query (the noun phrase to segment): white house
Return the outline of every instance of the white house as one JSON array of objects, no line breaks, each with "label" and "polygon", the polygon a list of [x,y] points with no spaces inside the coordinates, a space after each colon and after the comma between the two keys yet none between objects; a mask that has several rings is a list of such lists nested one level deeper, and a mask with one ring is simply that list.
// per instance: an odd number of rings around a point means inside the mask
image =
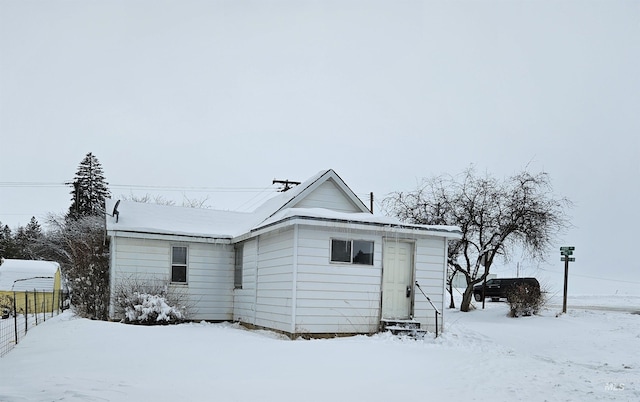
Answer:
[{"label": "white house", "polygon": [[[410,320],[431,331],[435,329],[435,311],[423,293],[443,312],[444,302],[447,240],[462,236],[457,227],[406,224],[392,218],[372,215],[362,202],[332,169],[321,172],[299,185],[271,199],[252,213],[245,213],[166,206],[111,200],[107,202],[107,233],[110,238],[111,256],[110,272],[112,296],[117,282],[132,275],[170,278],[171,286],[184,287],[197,311],[192,319],[213,321],[234,320],[251,327],[268,328],[293,336],[315,336],[377,332],[385,319]],[[118,319],[112,298],[110,316]]]}]

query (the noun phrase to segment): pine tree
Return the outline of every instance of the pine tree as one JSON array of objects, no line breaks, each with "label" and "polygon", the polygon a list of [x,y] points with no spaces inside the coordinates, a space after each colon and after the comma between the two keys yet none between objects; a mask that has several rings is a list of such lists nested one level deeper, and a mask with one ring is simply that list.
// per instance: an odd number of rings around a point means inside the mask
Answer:
[{"label": "pine tree", "polygon": [[43,235],[41,227],[35,217],[32,217],[29,223],[26,227],[19,226],[14,236],[14,243],[16,250],[14,258],[25,259],[38,259],[37,249],[41,243]]},{"label": "pine tree", "polygon": [[28,238],[32,240],[36,240],[42,236],[42,230],[41,226],[35,217],[32,216],[31,220],[30,221],[25,228],[25,232]]},{"label": "pine tree", "polygon": [[0,258],[14,258],[15,248],[13,237],[11,230],[8,225],[3,225],[0,221]]},{"label": "pine tree", "polygon": [[102,167],[97,159],[90,151],[81,162],[74,179],[72,183],[74,187],[70,194],[72,195],[72,201],[67,218],[76,219],[89,216],[99,216],[104,213],[105,198],[109,198],[110,194],[108,188],[108,184],[105,179]]}]

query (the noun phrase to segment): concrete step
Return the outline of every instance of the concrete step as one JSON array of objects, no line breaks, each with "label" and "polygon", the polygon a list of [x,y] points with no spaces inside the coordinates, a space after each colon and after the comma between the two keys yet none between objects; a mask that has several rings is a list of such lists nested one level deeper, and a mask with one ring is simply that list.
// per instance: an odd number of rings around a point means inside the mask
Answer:
[{"label": "concrete step", "polygon": [[380,328],[381,332],[390,332],[394,335],[413,337],[413,338],[420,339],[424,338],[427,331],[423,329],[420,329],[420,323],[411,319],[407,320],[383,319],[381,322]]}]

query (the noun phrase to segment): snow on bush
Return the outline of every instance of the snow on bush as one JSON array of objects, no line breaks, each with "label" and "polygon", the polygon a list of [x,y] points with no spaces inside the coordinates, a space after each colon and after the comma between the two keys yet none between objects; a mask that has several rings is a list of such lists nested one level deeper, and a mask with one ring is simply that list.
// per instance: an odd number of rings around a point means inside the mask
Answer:
[{"label": "snow on bush", "polygon": [[514,288],[508,293],[507,298],[510,309],[509,314],[511,317],[530,316],[538,313],[544,302],[542,294],[539,287],[526,284],[523,284],[512,287]]},{"label": "snow on bush", "polygon": [[146,325],[162,325],[179,323],[189,319],[192,312],[187,294],[184,289],[172,286],[166,278],[160,278],[131,276],[118,281],[115,289],[116,309],[116,314],[127,323]]},{"label": "snow on bush", "polygon": [[135,292],[130,305],[125,307],[125,321],[131,323],[142,324],[147,325],[176,323],[184,320],[184,312],[178,307],[169,305],[163,296]]}]

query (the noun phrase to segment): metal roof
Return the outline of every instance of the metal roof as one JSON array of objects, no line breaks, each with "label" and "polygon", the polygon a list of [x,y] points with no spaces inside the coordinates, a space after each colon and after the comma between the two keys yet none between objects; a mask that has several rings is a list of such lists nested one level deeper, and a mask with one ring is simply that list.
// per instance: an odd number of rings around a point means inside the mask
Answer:
[{"label": "metal roof", "polygon": [[58,262],[48,261],[5,259],[0,266],[0,291],[33,291],[33,290],[50,292],[54,290],[55,277],[60,268]]}]

